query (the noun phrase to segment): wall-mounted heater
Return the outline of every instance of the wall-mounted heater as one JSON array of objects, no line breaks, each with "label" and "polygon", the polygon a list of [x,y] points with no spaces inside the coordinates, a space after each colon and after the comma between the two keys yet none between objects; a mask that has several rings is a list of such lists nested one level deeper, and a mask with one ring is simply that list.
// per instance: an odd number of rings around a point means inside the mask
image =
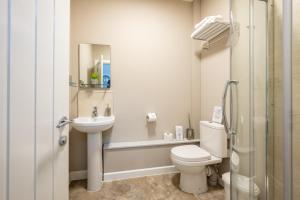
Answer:
[{"label": "wall-mounted heater", "polygon": [[201,21],[197,24],[195,25],[193,33],[191,34],[191,38],[205,42],[204,47],[204,48],[208,48],[213,44],[214,44],[225,37],[227,37],[226,34],[222,34],[229,29],[230,25],[230,23],[224,21],[222,16],[220,15],[216,15],[218,16],[210,16],[206,17]]}]

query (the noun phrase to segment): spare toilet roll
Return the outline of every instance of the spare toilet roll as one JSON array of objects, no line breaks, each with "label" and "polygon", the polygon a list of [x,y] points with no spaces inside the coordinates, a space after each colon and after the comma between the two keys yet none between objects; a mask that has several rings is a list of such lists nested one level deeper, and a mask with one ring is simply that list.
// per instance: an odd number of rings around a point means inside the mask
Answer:
[{"label": "spare toilet roll", "polygon": [[150,122],[155,122],[157,119],[156,113],[148,113],[146,117],[147,121]]},{"label": "spare toilet roll", "polygon": [[165,132],[164,135],[164,140],[171,141],[173,140],[173,133],[171,133]]}]

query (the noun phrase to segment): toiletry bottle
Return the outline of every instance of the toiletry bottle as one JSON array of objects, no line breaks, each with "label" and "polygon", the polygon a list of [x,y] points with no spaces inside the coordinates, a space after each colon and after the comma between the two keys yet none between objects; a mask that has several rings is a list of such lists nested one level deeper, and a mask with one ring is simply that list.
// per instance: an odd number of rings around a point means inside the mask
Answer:
[{"label": "toiletry bottle", "polygon": [[105,115],[107,116],[111,116],[111,108],[108,103],[107,106],[105,110]]},{"label": "toiletry bottle", "polygon": [[183,140],[183,126],[177,126],[175,127],[176,135],[176,140]]}]

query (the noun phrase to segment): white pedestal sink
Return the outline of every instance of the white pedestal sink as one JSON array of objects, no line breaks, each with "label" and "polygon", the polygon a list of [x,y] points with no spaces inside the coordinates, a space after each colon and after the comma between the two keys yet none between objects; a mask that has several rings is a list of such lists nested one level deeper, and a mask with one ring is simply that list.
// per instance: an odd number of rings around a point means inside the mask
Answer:
[{"label": "white pedestal sink", "polygon": [[72,126],[79,131],[87,133],[87,143],[88,149],[87,153],[88,161],[88,169],[87,171],[88,175],[87,180],[88,178],[87,191],[97,191],[101,188],[102,184],[102,132],[112,127],[115,120],[115,116],[99,116],[94,118],[90,117],[78,117],[73,120]]}]

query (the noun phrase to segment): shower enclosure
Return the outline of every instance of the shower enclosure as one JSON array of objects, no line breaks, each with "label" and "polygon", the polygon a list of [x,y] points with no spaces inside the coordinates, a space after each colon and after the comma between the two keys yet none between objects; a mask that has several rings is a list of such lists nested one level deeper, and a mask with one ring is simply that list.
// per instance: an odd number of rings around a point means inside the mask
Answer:
[{"label": "shower enclosure", "polygon": [[265,1],[253,0],[231,0],[231,45],[231,77],[230,98],[231,96],[229,131],[231,138],[231,199],[236,200],[241,199],[241,192],[248,199],[253,199],[257,196],[263,200],[267,198],[266,184],[267,180],[266,173],[267,160],[266,152],[267,142],[266,144],[267,130],[267,92],[269,87],[267,83],[268,77],[267,42],[267,26],[268,22],[267,11],[267,4]]},{"label": "shower enclosure", "polygon": [[231,139],[231,199],[238,200],[243,192],[247,199],[274,200],[292,200],[300,199],[300,173],[297,169],[300,164],[300,106],[296,103],[300,101],[300,2],[296,0],[231,0],[231,80],[226,84],[230,95],[230,115],[228,125],[229,132]]},{"label": "shower enclosure", "polygon": [[273,91],[271,98],[273,125],[269,140],[270,146],[268,150],[269,157],[268,165],[269,189],[269,193],[270,199],[278,200],[282,199],[287,200],[293,199],[294,200],[300,199],[300,175],[299,171],[300,157],[300,108],[298,103],[300,102],[300,12],[300,2],[297,0],[273,0],[269,10],[272,15],[272,20],[269,26],[271,30],[269,34],[272,41],[272,45],[270,45],[270,57],[273,63],[270,66],[270,72],[272,73],[273,81],[272,87]]}]

